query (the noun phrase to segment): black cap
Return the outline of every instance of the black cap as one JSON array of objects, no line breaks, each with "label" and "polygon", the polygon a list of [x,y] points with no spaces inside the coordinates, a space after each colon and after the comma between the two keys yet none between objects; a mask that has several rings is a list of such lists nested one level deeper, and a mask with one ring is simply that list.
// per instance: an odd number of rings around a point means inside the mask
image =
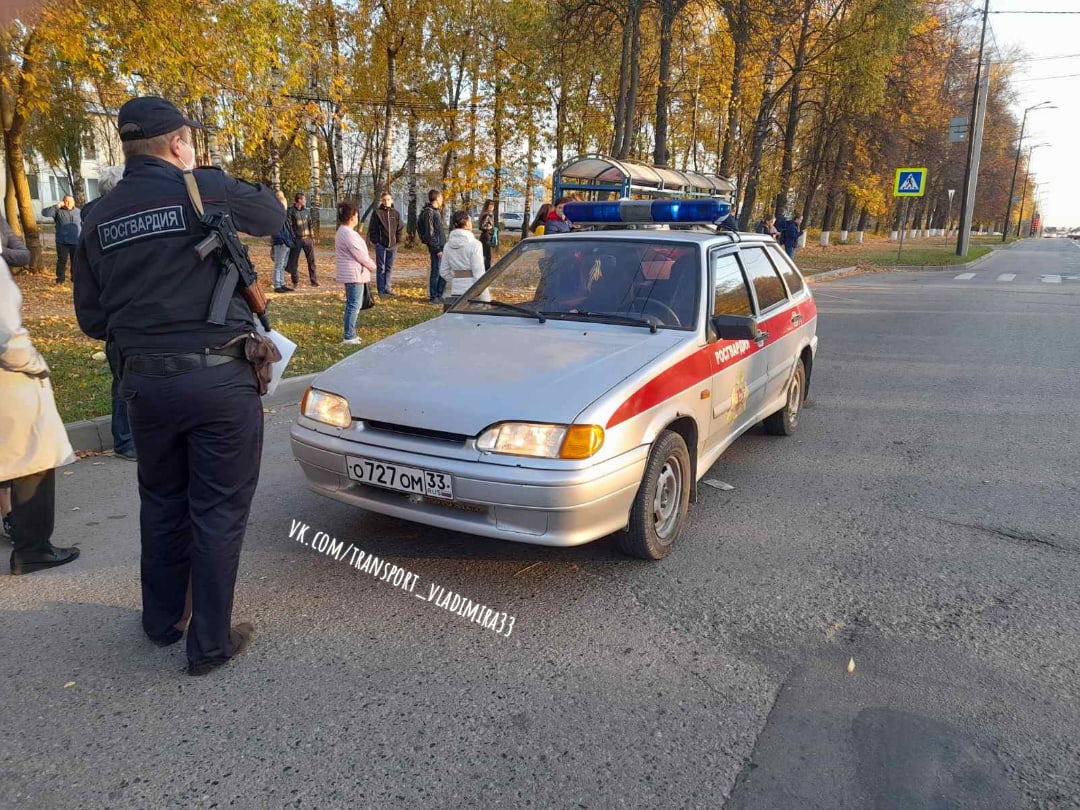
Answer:
[{"label": "black cap", "polygon": [[177,130],[184,126],[201,129],[202,124],[186,119],[176,106],[167,100],[157,97],[148,96],[135,98],[126,102],[119,110],[117,124],[121,141],[130,141],[150,138]]}]

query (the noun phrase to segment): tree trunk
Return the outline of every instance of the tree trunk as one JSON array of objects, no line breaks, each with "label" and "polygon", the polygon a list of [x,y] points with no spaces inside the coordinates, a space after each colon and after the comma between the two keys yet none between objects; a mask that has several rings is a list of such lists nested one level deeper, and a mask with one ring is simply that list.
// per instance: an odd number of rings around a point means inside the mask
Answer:
[{"label": "tree trunk", "polygon": [[632,147],[637,111],[637,101],[640,83],[641,20],[642,10],[642,0],[631,0],[630,5],[632,17],[629,90],[625,102],[625,107],[621,148],[613,155],[620,160],[628,158]]},{"label": "tree trunk", "polygon": [[660,44],[655,122],[654,127],[655,142],[654,155],[654,164],[659,167],[668,167],[670,156],[667,144],[668,136],[668,104],[672,31],[675,19],[683,4],[677,0],[660,0]]},{"label": "tree trunk", "polygon": [[789,193],[794,173],[794,151],[799,121],[799,110],[801,99],[801,78],[806,59],[806,51],[809,35],[810,21],[814,0],[804,0],[800,33],[792,69],[792,78],[788,104],[781,161],[780,186],[774,207],[774,212],[777,217],[786,216],[789,203]]},{"label": "tree trunk", "polygon": [[741,79],[744,72],[748,34],[747,30],[749,13],[748,0],[739,0],[738,8],[728,15],[734,49],[732,78],[730,84],[730,95],[728,107],[727,122],[720,162],[719,175],[726,178],[732,176],[732,159],[739,126],[739,114],[741,87]]},{"label": "tree trunk", "polygon": [[769,134],[774,97],[772,85],[774,79],[779,50],[782,42],[781,36],[777,35],[771,43],[770,55],[764,71],[762,96],[753,131],[748,177],[742,203],[739,209],[738,221],[740,230],[744,231],[748,230],[756,201],[756,197],[765,143]]},{"label": "tree trunk", "polygon": [[528,230],[531,223],[532,181],[535,164],[535,120],[533,116],[528,116],[526,127],[526,160],[523,215],[521,238],[528,236]]},{"label": "tree trunk", "polygon": [[407,207],[407,246],[412,247],[416,241],[418,213],[418,187],[417,156],[419,129],[419,121],[415,110],[410,108],[408,122],[407,159],[406,157],[408,198]]},{"label": "tree trunk", "polygon": [[5,156],[5,179],[6,177],[4,203],[5,217],[9,223],[16,232],[21,234],[21,227],[18,218],[18,206],[11,172],[6,163],[6,154]]},{"label": "tree trunk", "polygon": [[492,50],[494,79],[493,86],[494,97],[493,103],[492,140],[493,151],[492,182],[491,194],[494,204],[494,214],[496,223],[498,223],[501,209],[501,195],[503,180],[503,170],[502,163],[505,134],[503,116],[504,116],[503,81],[502,67],[499,57],[500,51],[497,40]]},{"label": "tree trunk", "polygon": [[374,193],[377,198],[384,188],[388,188],[391,169],[390,163],[393,141],[393,113],[396,102],[397,89],[396,84],[396,58],[398,47],[394,45],[387,45],[386,50],[387,65],[386,96],[382,136],[382,146],[378,171],[374,179]]},{"label": "tree trunk", "polygon": [[634,0],[627,3],[622,35],[622,51],[621,55],[611,151],[612,156],[618,156],[622,150],[622,144],[624,136],[626,109],[628,99],[630,78],[633,7]]},{"label": "tree trunk", "polygon": [[[474,47],[473,55],[471,93],[469,111],[469,164],[465,180],[466,186],[463,201],[465,208],[471,208],[473,194],[478,184],[477,162],[478,158],[477,150],[478,124],[479,80],[479,47]],[[469,37],[475,41],[475,32]]]},{"label": "tree trunk", "polygon": [[[24,240],[31,253],[31,268],[38,270],[44,267],[41,237],[33,207],[26,173],[23,143],[27,121],[26,112],[18,103],[18,99],[26,97],[36,69],[38,37],[37,30],[31,30],[24,45],[17,89],[13,95],[6,87],[0,88],[4,129],[4,143],[9,181],[13,188],[18,208],[18,217],[10,220],[12,227],[21,232]],[[5,54],[0,64],[3,73],[7,75],[10,69],[10,55]]]}]

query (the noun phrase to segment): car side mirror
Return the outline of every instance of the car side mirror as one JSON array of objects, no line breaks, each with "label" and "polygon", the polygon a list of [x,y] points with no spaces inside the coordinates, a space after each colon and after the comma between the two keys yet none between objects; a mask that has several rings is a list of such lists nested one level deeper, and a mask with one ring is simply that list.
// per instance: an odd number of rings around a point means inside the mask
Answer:
[{"label": "car side mirror", "polygon": [[754,318],[747,316],[723,315],[716,315],[710,320],[719,339],[730,340],[754,340],[758,334],[758,327]]}]

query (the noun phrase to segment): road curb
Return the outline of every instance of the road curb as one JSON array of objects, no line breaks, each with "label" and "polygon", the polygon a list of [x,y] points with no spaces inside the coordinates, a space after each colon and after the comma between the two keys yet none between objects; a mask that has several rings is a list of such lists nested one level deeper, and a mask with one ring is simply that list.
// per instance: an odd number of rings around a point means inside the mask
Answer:
[{"label": "road curb", "polygon": [[[947,265],[916,265],[856,266],[846,267],[806,276],[806,280],[810,283],[820,280],[828,280],[857,273],[896,272],[932,272],[954,270],[958,269],[968,270],[990,259],[999,248],[992,247],[990,251],[982,256],[967,262]],[[1012,243],[1006,247],[1009,247],[1016,243]]]},{"label": "road curb", "polygon": [[[111,413],[88,420],[81,420],[65,425],[69,441],[75,452],[102,452],[111,451],[113,447],[111,424]],[[303,393],[317,374],[307,374],[282,380],[274,394],[263,398],[262,403],[264,408],[271,408],[298,403]]]}]

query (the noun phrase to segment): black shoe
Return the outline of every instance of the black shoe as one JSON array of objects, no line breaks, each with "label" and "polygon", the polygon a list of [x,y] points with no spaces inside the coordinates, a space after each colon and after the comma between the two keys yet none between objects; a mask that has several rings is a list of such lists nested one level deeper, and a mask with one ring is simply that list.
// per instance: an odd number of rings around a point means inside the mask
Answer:
[{"label": "black shoe", "polygon": [[[249,647],[255,631],[254,626],[250,623],[245,622],[232,627],[230,631],[230,639],[233,650],[231,658],[234,658],[244,653]],[[189,664],[187,673],[191,676],[201,676],[209,673],[228,662],[230,658],[218,658]]]},{"label": "black shoe", "polygon": [[394,298],[398,296],[395,293],[388,291],[385,292],[380,294],[388,298]]},{"label": "black shoe", "polygon": [[281,293],[288,292],[291,290],[288,288],[283,286],[281,287],[274,287],[273,290],[274,293]]},{"label": "black shoe", "polygon": [[118,458],[133,462],[137,462],[137,456],[135,450],[125,451],[114,451],[114,456]]},{"label": "black shoe", "polygon": [[311,287],[316,288],[320,287],[320,284],[317,282],[311,282]]},{"label": "black shoe", "polygon": [[10,560],[11,572],[13,576],[31,573],[63,565],[73,561],[79,556],[80,550],[75,547],[51,547],[45,552],[36,551],[12,552]]},{"label": "black shoe", "polygon": [[183,638],[183,631],[175,627],[171,627],[165,635],[161,636],[154,636],[147,634],[150,641],[159,647],[167,647],[179,641]]}]

